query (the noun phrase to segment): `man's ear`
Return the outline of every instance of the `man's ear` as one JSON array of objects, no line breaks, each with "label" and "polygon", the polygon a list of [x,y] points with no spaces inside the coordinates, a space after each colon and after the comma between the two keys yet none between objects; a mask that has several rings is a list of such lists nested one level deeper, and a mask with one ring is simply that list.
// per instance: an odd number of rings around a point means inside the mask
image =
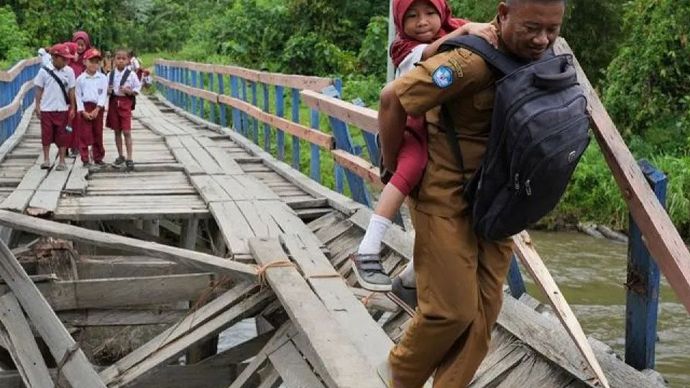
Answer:
[{"label": "man's ear", "polygon": [[497,10],[499,22],[505,22],[506,19],[509,11],[509,7],[505,2],[501,2],[498,6]]}]

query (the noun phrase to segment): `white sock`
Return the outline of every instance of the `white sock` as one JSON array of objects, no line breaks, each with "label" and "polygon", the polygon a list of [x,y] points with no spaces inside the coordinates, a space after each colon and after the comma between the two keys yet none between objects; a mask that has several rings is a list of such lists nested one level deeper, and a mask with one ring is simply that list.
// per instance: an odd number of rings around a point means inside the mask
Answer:
[{"label": "white sock", "polygon": [[392,221],[384,217],[374,214],[372,216],[364,237],[359,247],[358,252],[360,254],[378,254],[381,250],[381,244],[386,232],[391,225]]},{"label": "white sock", "polygon": [[416,288],[416,274],[415,276],[413,261],[411,260],[407,265],[403,271],[398,275],[402,282],[403,286],[410,288]]}]

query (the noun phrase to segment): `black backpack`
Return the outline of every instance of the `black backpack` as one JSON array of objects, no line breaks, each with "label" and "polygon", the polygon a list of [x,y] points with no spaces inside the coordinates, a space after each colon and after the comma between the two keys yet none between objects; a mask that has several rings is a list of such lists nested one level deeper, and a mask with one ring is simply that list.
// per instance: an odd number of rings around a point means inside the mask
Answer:
[{"label": "black backpack", "polygon": [[[131,69],[126,69],[123,74],[121,79],[119,87],[122,88],[126,82],[131,73]],[[114,84],[114,73],[115,69],[113,68],[110,73],[108,85],[113,88]],[[131,98],[132,102],[132,110],[135,110],[136,102],[136,96],[131,96],[128,98]]]},{"label": "black backpack", "polygon": [[[444,42],[442,51],[463,47],[481,56],[493,69],[498,77],[487,150],[480,166],[465,187],[464,194],[471,206],[474,231],[487,240],[499,240],[518,233],[539,220],[554,208],[562,196],[579,161],[589,143],[589,117],[586,98],[578,83],[572,55],[554,55],[551,49],[543,59],[532,62],[521,62],[497,50],[482,38],[474,36],[465,36]],[[450,146],[464,172],[464,165],[455,130],[448,109],[444,104],[442,114]]]}]

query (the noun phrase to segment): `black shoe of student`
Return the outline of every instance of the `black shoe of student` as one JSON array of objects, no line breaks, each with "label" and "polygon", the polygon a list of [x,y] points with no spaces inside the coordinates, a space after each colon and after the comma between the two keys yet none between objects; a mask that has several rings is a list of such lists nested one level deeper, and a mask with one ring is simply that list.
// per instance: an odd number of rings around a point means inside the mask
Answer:
[{"label": "black shoe of student", "polygon": [[128,160],[125,162],[126,168],[125,166],[125,171],[128,172],[134,171],[134,163],[132,160]]},{"label": "black shoe of student", "polygon": [[116,167],[121,167],[125,162],[125,158],[122,156],[118,156],[113,163],[113,166]]},{"label": "black shoe of student", "polygon": [[418,304],[417,299],[417,287],[408,287],[404,286],[402,281],[400,277],[395,277],[392,282],[392,293],[409,306],[412,310],[416,310]]},{"label": "black shoe of student", "polygon": [[355,274],[361,287],[367,290],[377,292],[387,292],[391,291],[391,278],[385,273],[381,262],[380,255],[376,254],[352,254],[349,259],[352,260],[353,268]]}]

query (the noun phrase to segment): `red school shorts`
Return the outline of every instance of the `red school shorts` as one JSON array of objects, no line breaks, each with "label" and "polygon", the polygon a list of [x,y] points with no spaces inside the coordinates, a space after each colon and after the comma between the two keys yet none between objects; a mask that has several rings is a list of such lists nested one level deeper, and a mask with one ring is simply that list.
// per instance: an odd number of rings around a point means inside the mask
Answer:
[{"label": "red school shorts", "polygon": [[72,133],[67,132],[66,128],[68,123],[68,112],[55,111],[51,112],[41,112],[41,138],[43,146],[48,146],[54,142],[59,147],[68,147],[72,141]]},{"label": "red school shorts", "polygon": [[121,130],[127,132],[131,131],[132,109],[132,101],[131,97],[113,96],[110,97],[107,115],[106,118],[106,126],[111,129],[116,130]]}]

